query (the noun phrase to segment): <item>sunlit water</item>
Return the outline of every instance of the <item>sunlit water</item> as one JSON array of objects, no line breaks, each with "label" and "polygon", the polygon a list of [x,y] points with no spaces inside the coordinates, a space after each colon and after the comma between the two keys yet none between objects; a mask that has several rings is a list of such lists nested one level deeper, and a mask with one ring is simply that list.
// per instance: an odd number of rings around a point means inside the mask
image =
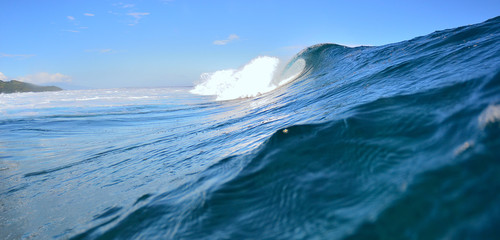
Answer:
[{"label": "sunlit water", "polygon": [[496,239],[500,233],[500,18],[495,18],[484,23],[437,32],[407,41],[383,46],[350,48],[333,44],[321,44],[305,49],[286,64],[273,57],[259,57],[241,68],[207,73],[195,88],[117,89],[5,94],[0,95],[0,239],[352,239]]}]

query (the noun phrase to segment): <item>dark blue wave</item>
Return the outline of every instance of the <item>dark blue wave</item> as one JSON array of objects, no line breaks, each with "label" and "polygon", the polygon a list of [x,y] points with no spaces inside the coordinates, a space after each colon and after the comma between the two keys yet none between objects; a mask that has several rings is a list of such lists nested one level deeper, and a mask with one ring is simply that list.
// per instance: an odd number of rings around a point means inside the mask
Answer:
[{"label": "dark blue wave", "polygon": [[496,239],[500,234],[500,77],[500,16],[482,23],[439,31],[406,41],[382,46],[362,46],[353,48],[334,44],[318,44],[302,50],[286,65],[291,68],[296,61],[305,61],[305,68],[294,80],[270,92],[254,98],[218,101],[180,91],[179,97],[164,98],[160,90],[158,99],[143,104],[103,106],[40,109],[41,115],[29,115],[30,109],[21,109],[22,116],[0,120],[0,167],[0,238],[125,239]]},{"label": "dark blue wave", "polygon": [[[295,81],[260,98],[269,100],[274,107],[258,108],[244,116],[223,122],[218,128],[259,119],[287,115],[282,127],[255,149],[228,157],[197,174],[196,180],[160,194],[148,194],[137,199],[146,203],[100,230],[91,229],[75,237],[104,239],[125,238],[213,239],[496,239],[500,234],[500,150],[500,25],[500,16],[480,24],[440,31],[407,41],[383,46],[351,48],[334,44],[315,45],[302,51],[291,62],[301,59],[306,61],[305,70]],[[263,125],[254,124],[251,130],[238,132],[240,139],[267,128]]]}]

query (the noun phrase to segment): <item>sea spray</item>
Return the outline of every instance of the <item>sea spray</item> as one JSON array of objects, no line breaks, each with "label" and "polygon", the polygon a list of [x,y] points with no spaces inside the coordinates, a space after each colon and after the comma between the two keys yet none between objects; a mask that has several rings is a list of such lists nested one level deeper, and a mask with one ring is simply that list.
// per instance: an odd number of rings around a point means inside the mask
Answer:
[{"label": "sea spray", "polygon": [[240,69],[233,69],[221,70],[211,73],[203,73],[200,78],[203,81],[195,87],[191,92],[196,94],[205,95],[213,95],[217,96],[217,100],[225,100],[241,98],[252,97],[271,91],[276,87],[271,84],[274,74],[279,63],[279,59],[274,57],[262,56],[254,59]]},{"label": "sea spray", "polygon": [[231,69],[221,70],[210,73],[203,73],[200,77],[201,82],[197,84],[191,93],[202,95],[214,95],[218,101],[242,98],[254,97],[271,91],[291,81],[299,76],[302,72],[306,64],[305,60],[296,57],[289,61],[282,61],[275,57],[261,56],[254,59],[239,69]]}]

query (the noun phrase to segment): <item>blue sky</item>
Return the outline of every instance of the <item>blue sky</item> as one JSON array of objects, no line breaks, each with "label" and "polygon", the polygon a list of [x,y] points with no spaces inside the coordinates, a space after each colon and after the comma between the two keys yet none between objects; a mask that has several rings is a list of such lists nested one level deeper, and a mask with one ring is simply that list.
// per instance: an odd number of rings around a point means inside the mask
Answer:
[{"label": "blue sky", "polygon": [[184,86],[197,82],[201,73],[239,67],[260,55],[274,56],[286,59],[309,45],[328,42],[352,46],[361,45],[382,45],[406,40],[438,30],[478,23],[499,15],[500,2],[484,0],[470,1],[412,1],[406,0],[392,1],[343,1],[284,1],[236,0],[232,1],[186,0],[133,0],[129,1],[105,0],[0,0],[0,80],[17,79],[44,85],[77,86],[92,88]]}]

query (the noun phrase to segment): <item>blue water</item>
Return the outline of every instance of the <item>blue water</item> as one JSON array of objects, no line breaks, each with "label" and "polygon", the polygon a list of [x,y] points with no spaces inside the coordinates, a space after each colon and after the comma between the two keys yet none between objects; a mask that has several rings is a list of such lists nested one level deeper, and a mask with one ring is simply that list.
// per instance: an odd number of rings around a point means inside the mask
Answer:
[{"label": "blue water", "polygon": [[291,81],[265,93],[250,97],[219,101],[217,97],[192,94],[188,88],[84,90],[40,93],[0,94],[0,239],[427,239],[498,239],[500,229],[500,17],[482,23],[446,30],[402,42],[381,46],[351,48],[333,44],[315,45],[301,51],[281,71],[287,72],[297,61],[305,61],[303,68]]}]

